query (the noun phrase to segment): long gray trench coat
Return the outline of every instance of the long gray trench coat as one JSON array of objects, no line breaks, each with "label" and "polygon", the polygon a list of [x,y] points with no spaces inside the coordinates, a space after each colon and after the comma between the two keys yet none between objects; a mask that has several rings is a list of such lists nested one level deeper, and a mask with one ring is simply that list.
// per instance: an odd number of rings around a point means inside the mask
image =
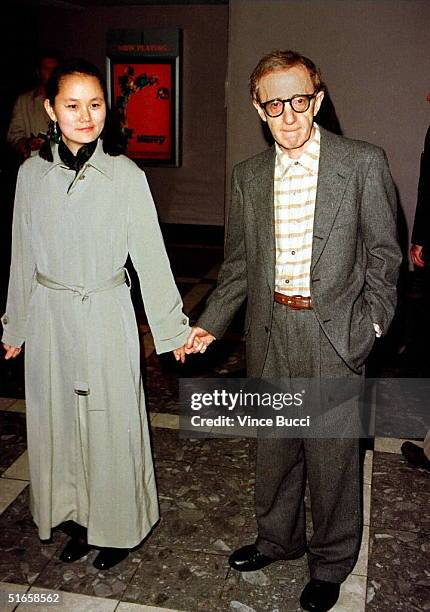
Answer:
[{"label": "long gray trench coat", "polygon": [[13,227],[12,261],[6,314],[3,318],[3,342],[16,346],[25,344],[27,423],[31,486],[31,510],[42,540],[50,537],[51,528],[68,519],[88,527],[88,542],[96,546],[133,547],[145,537],[159,517],[158,504],[140,371],[138,332],[128,286],[124,281],[123,267],[129,252],[139,277],[145,309],[158,353],[170,351],[184,344],[189,332],[188,319],[182,312],[182,302],[174,281],[164,246],[153,201],[144,173],[125,156],[113,157],[104,154],[100,141],[93,155],[78,174],[64,166],[55,147],[53,163],[35,156],[24,163],[18,175]]}]

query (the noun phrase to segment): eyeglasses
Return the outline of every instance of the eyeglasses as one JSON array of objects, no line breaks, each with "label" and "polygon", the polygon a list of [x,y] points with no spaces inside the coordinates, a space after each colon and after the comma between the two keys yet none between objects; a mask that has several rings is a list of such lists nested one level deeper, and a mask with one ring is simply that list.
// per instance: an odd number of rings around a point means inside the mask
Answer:
[{"label": "eyeglasses", "polygon": [[318,92],[314,92],[313,94],[297,94],[288,99],[275,99],[259,103],[260,106],[269,117],[277,117],[283,114],[286,103],[289,103],[291,107],[295,112],[300,113],[306,112],[309,108],[311,100],[316,97]]}]

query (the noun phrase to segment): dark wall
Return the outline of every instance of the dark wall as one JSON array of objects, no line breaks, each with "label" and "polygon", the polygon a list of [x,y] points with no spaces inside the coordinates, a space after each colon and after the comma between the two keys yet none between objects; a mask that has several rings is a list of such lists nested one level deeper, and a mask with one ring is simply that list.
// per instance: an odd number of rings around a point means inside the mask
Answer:
[{"label": "dark wall", "polygon": [[238,161],[264,149],[266,145],[258,116],[251,104],[248,91],[248,76],[262,55],[276,48],[295,49],[310,57],[320,66],[345,136],[369,141],[382,147],[386,150],[405,214],[411,227],[415,208],[420,157],[427,127],[430,122],[430,107],[425,97],[430,88],[430,2],[425,0],[233,0],[230,5],[229,100],[228,121],[228,168]]},{"label": "dark wall", "polygon": [[118,28],[141,29],[148,27],[180,27],[183,32],[182,166],[178,168],[147,168],[146,171],[162,222],[222,225],[224,220],[225,129],[224,86],[227,66],[228,6],[155,6],[93,7],[70,9],[40,8],[39,41],[42,46],[55,46],[66,56],[82,56],[92,61],[101,68],[105,70],[106,54],[106,34],[108,30]]},{"label": "dark wall", "polygon": [[6,6],[1,13],[2,28],[0,39],[0,72],[2,76],[0,80],[0,140],[4,142],[14,101],[17,95],[33,87],[35,83],[34,58],[38,35],[37,31],[38,13],[36,8],[27,7],[25,11]]}]

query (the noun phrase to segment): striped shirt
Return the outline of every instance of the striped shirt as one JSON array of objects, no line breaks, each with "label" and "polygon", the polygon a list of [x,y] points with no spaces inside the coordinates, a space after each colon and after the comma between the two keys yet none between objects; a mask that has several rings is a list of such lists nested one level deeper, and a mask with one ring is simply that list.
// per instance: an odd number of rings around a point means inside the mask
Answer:
[{"label": "striped shirt", "polygon": [[297,160],[292,159],[276,144],[276,155],[274,181],[274,208],[276,255],[275,290],[286,295],[295,295],[310,296],[310,269],[312,250],[313,227],[318,175],[320,148],[320,134],[318,126],[314,124],[314,132],[303,153]]}]

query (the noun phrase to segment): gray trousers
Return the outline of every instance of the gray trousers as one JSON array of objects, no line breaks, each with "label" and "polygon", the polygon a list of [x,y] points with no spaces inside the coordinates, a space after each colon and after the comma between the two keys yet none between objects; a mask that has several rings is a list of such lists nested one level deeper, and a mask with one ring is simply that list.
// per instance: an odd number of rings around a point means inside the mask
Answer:
[{"label": "gray trousers", "polygon": [[[311,578],[340,583],[344,581],[356,562],[360,545],[362,526],[362,510],[359,453],[359,438],[278,439],[258,439],[255,499],[258,529],[257,548],[263,553],[278,560],[292,558],[307,551]],[[356,376],[340,358],[324,334],[312,310],[293,310],[275,302],[273,323],[268,353],[262,377],[332,378]],[[307,544],[304,499],[306,479],[309,483],[313,529],[313,536]]]}]

